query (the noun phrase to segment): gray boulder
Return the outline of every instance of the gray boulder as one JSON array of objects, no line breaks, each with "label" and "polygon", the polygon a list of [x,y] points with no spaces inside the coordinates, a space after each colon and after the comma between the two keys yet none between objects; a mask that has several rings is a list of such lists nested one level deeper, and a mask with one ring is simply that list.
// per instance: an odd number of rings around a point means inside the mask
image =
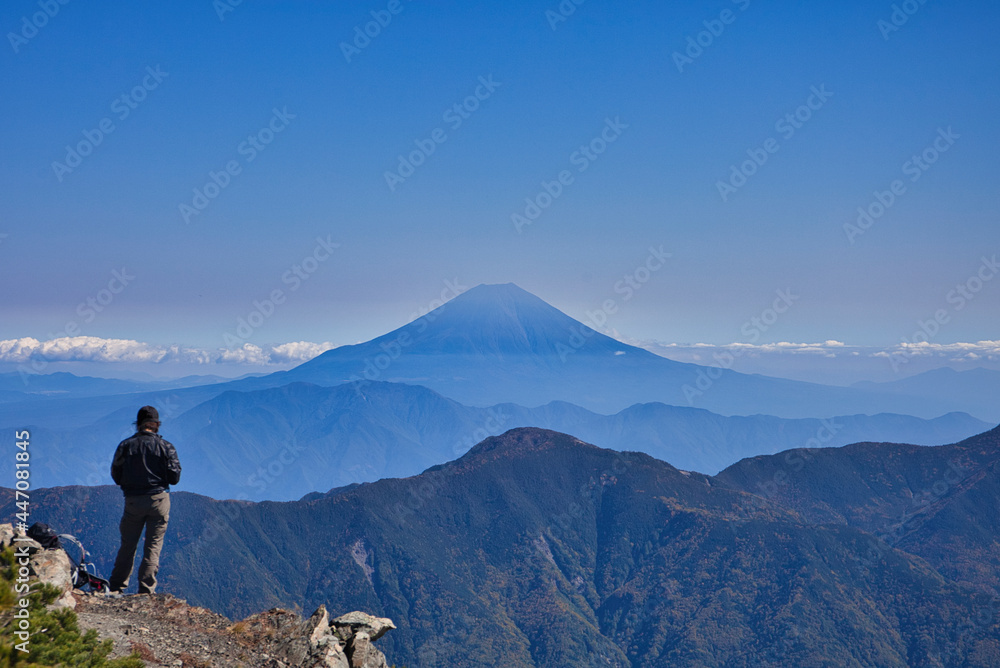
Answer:
[{"label": "gray boulder", "polygon": [[388,668],[386,659],[383,653],[376,649],[372,643],[372,640],[365,631],[361,631],[353,636],[348,645],[347,649],[347,653],[350,658],[350,668]]},{"label": "gray boulder", "polygon": [[12,523],[4,523],[0,525],[0,550],[6,549],[8,547],[12,544],[15,534]]},{"label": "gray boulder", "polygon": [[39,547],[29,558],[29,568],[32,575],[39,581],[53,586],[60,590],[60,597],[48,607],[52,608],[75,608],[76,601],[72,594],[73,588],[73,566],[66,552],[60,548],[54,549],[43,549]]},{"label": "gray boulder", "polygon": [[360,611],[354,611],[341,616],[331,621],[330,625],[336,629],[339,636],[346,640],[351,636],[360,632],[365,632],[372,642],[377,641],[387,632],[396,628],[391,619],[385,618],[378,618]]}]

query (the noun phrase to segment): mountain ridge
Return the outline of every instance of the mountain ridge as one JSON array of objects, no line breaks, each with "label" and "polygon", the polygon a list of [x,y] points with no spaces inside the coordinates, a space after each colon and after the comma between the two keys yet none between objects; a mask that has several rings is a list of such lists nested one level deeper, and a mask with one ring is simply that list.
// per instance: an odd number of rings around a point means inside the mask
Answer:
[{"label": "mountain ridge", "polygon": [[[880,539],[870,548],[878,554],[886,545],[899,546],[920,557],[951,578],[975,586],[992,595],[1000,595],[1000,546],[995,539],[1000,533],[1000,518],[994,510],[1000,491],[997,474],[1000,467],[1000,426],[950,445],[928,447],[889,443],[856,443],[826,450],[797,450],[745,459],[719,473],[716,479],[735,488],[762,495],[800,514],[807,521],[841,524],[862,529]],[[879,500],[859,504],[858,499]],[[825,482],[833,476],[836,486]]]},{"label": "mountain ridge", "polygon": [[[386,641],[386,652],[409,665],[469,668],[498,664],[533,666],[710,666],[767,665],[991,666],[1000,658],[998,617],[975,617],[991,585],[972,569],[946,578],[905,541],[894,546],[850,523],[810,521],[801,508],[755,492],[754,481],[772,481],[770,468],[744,484],[676,469],[649,456],[594,447],[573,436],[537,429],[515,429],[479,444],[457,460],[412,477],[362,485],[329,497],[286,503],[217,501],[177,492],[163,565],[163,587],[195,602],[232,614],[292,602],[307,610],[318,600],[338,609],[365,609],[394,620],[399,627]],[[884,471],[922,471],[923,478],[889,475],[882,497],[901,500],[934,476],[948,457],[977,447],[989,458],[993,434],[982,439],[890,456],[906,446],[863,445],[815,451],[826,458],[814,468],[822,494],[844,491],[849,507],[881,509],[879,498],[829,477],[858,451],[883,464]],[[33,498],[52,526],[66,527],[88,539],[101,567],[113,558],[120,492],[109,487],[34,491]],[[934,546],[943,565],[952,530],[926,522],[920,539]],[[766,461],[787,466],[784,452]],[[945,495],[946,507],[964,498]],[[5,511],[14,500],[4,491]]]}]

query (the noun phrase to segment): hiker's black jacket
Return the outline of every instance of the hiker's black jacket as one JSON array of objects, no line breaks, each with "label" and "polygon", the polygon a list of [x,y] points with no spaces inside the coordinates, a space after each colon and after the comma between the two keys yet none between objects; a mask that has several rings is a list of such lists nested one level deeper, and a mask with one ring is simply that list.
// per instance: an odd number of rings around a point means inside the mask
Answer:
[{"label": "hiker's black jacket", "polygon": [[181,473],[181,466],[174,446],[156,433],[148,432],[139,432],[118,444],[111,467],[111,475],[115,483],[120,486],[125,496],[151,495],[168,490],[169,485],[178,484]]}]

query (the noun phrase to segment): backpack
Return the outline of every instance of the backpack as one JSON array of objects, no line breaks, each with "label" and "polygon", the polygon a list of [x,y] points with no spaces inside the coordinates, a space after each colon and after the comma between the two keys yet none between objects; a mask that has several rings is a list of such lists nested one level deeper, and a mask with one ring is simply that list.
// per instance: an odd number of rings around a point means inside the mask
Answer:
[{"label": "backpack", "polygon": [[107,592],[110,588],[109,582],[97,575],[96,566],[88,561],[89,555],[81,543],[75,536],[68,534],[58,534],[46,524],[41,522],[35,522],[26,532],[28,537],[36,541],[45,549],[61,549],[68,555],[72,568],[72,581],[74,588],[94,592]]},{"label": "backpack", "polygon": [[108,581],[98,576],[96,566],[87,560],[89,555],[81,543],[76,537],[69,534],[59,534],[57,538],[65,542],[71,549],[63,548],[68,556],[73,567],[73,586],[77,589],[94,592],[106,592],[110,590],[110,585]]},{"label": "backpack", "polygon": [[27,536],[40,544],[45,549],[51,549],[60,548],[59,535],[45,523],[39,522],[35,522],[26,532]]}]

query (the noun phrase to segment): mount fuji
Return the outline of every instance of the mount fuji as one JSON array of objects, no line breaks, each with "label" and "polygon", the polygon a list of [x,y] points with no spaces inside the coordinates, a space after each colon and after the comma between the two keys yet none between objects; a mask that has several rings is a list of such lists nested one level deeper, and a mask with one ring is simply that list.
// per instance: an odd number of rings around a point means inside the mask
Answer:
[{"label": "mount fuji", "polygon": [[293,369],[228,384],[227,389],[258,389],[300,382],[329,386],[356,381],[383,381],[421,385],[469,406],[488,406],[503,403],[537,406],[561,400],[607,415],[638,403],[659,402],[671,405],[704,408],[723,415],[765,414],[788,418],[823,417],[887,412],[934,418],[949,412],[968,410],[960,401],[937,397],[904,396],[867,387],[837,387],[741,373],[729,369],[673,361],[597,332],[515,285],[509,284],[475,286],[415,321],[368,342],[333,349]]},{"label": "mount fuji", "polygon": [[[128,435],[136,405],[159,405],[166,418],[165,434],[185,449],[185,488],[218,497],[288,500],[333,487],[415,474],[462,453],[478,440],[513,427],[543,427],[577,435],[607,448],[644,451],[686,469],[711,473],[744,458],[793,447],[826,447],[867,440],[892,441],[931,445],[959,440],[991,426],[969,415],[968,396],[943,392],[918,395],[897,386],[831,387],[676,362],[602,335],[512,284],[477,286],[403,327],[368,342],[334,349],[289,371],[223,383],[96,396],[46,396],[0,404],[0,425],[12,429],[30,428],[39,463],[33,470],[33,482],[46,485],[105,483],[113,445]],[[0,466],[0,474],[13,475],[13,460]],[[57,388],[62,377],[42,378]]]}]

